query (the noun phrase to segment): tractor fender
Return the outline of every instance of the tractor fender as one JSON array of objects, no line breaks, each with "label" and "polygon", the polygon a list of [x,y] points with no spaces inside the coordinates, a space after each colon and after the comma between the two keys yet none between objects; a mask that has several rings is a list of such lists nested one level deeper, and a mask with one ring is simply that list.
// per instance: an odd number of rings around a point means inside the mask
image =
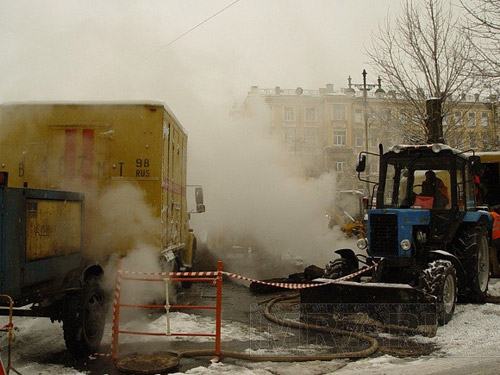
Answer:
[{"label": "tractor fender", "polygon": [[342,259],[346,259],[348,261],[352,268],[356,270],[359,269],[359,263],[357,258],[353,250],[349,249],[345,248],[347,249],[339,249],[334,252],[340,255]]},{"label": "tractor fender", "polygon": [[493,222],[493,217],[489,212],[481,210],[477,210],[479,211],[467,211],[463,219],[464,224],[465,223],[482,223],[489,230],[490,230]]},{"label": "tractor fender", "polygon": [[462,264],[458,258],[454,255],[446,251],[442,250],[433,250],[429,252],[429,256],[431,260],[437,260],[439,259],[446,260],[450,261],[453,265],[456,271],[458,281],[461,283],[461,281],[465,280],[465,271]]}]

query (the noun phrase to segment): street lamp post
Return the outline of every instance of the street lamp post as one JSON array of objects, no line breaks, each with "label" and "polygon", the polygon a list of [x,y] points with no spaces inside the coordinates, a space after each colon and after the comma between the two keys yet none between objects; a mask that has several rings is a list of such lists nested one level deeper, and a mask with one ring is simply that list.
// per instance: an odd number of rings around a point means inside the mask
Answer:
[{"label": "street lamp post", "polygon": [[[369,135],[368,128],[369,127],[368,120],[368,112],[367,95],[367,91],[372,89],[378,85],[372,84],[367,84],[366,79],[367,73],[364,68],[362,72],[363,80],[363,84],[351,84],[351,79],[349,76],[349,87],[353,85],[357,88],[363,91],[363,110],[365,137],[365,151],[368,152],[369,150],[369,140],[368,133]],[[367,194],[371,193],[369,192],[369,184],[367,181],[366,186]],[[369,168],[367,168],[367,180],[369,180]]]}]

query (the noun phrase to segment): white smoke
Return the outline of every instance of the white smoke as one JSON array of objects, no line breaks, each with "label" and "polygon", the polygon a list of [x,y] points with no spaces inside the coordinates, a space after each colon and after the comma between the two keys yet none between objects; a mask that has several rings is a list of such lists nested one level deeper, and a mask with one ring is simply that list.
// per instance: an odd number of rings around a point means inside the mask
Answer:
[{"label": "white smoke", "polygon": [[[302,258],[305,266],[311,264],[323,266],[333,257],[333,250],[341,247],[345,239],[339,231],[329,229],[325,211],[333,201],[335,189],[335,175],[325,174],[316,179],[307,179],[300,159],[295,159],[283,146],[281,139],[269,136],[269,107],[263,103],[251,119],[239,119],[227,115],[208,120],[207,126],[190,146],[191,165],[190,176],[196,176],[197,182],[204,184],[207,213],[193,218],[192,222],[197,233],[206,233],[209,246],[220,260],[227,261],[231,254],[224,253],[220,241],[210,241],[211,237],[216,239],[225,238],[237,243],[240,238],[242,246],[251,238],[268,256],[268,261],[277,260],[275,276],[283,276],[290,267],[290,258]],[[254,276],[272,276],[267,271],[265,275],[253,266],[251,270],[244,268],[240,272],[251,271]]]}]

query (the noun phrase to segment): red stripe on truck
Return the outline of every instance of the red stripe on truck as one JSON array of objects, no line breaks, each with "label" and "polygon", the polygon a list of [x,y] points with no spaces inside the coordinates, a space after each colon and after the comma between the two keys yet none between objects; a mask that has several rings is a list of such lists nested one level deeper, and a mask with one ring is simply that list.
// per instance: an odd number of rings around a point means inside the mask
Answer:
[{"label": "red stripe on truck", "polygon": [[94,129],[84,129],[82,132],[82,165],[81,176],[84,178],[92,178],[93,174],[94,149]]},{"label": "red stripe on truck", "polygon": [[76,153],[77,133],[77,129],[65,129],[65,142],[64,165],[64,174],[66,178],[75,178]]}]

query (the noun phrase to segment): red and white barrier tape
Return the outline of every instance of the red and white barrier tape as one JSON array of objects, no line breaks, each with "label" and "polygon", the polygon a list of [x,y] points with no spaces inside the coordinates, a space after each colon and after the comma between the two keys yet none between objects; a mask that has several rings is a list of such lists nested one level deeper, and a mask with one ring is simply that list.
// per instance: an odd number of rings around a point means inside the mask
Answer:
[{"label": "red and white barrier tape", "polygon": [[124,274],[145,275],[149,275],[169,277],[207,277],[209,276],[213,277],[217,276],[218,272],[216,271],[210,271],[188,272],[146,272],[126,270],[118,270]]},{"label": "red and white barrier tape", "polygon": [[[280,283],[268,282],[254,279],[244,276],[229,272],[223,271],[222,274],[233,278],[266,285],[289,289],[302,289],[322,286],[324,285],[341,281],[345,281],[356,277],[376,267],[377,264],[374,265],[360,269],[360,270],[348,275],[322,283]],[[123,274],[146,275],[150,275],[168,277],[208,277],[206,276],[214,277],[218,275],[217,271],[182,272],[146,272],[126,270],[120,270]]]},{"label": "red and white barrier tape", "polygon": [[254,279],[228,272],[222,272],[227,276],[238,279],[252,282],[265,285],[278,287],[288,289],[302,289],[323,286],[329,284],[348,280],[356,277],[376,267],[378,265],[374,263],[374,265],[367,267],[348,275],[341,277],[337,279],[333,279],[323,283],[279,283],[267,282]]}]

